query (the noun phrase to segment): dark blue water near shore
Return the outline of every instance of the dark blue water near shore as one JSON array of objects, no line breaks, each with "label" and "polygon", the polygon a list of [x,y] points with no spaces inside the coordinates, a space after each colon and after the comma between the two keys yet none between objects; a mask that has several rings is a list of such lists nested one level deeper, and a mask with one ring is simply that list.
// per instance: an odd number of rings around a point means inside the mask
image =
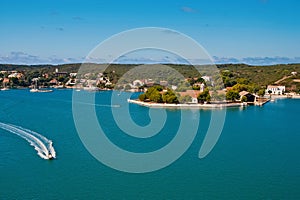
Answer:
[{"label": "dark blue water near shore", "polygon": [[[57,159],[52,161],[41,159],[27,141],[0,128],[0,199],[300,199],[300,166],[299,151],[300,141],[299,124],[300,100],[285,99],[269,103],[262,107],[248,107],[244,110],[236,109],[227,109],[226,120],[220,139],[210,154],[203,159],[198,159],[198,152],[208,127],[212,111],[200,111],[200,121],[198,133],[192,145],[182,157],[168,167],[154,172],[143,174],[133,174],[117,171],[102,164],[89,154],[81,142],[75,128],[72,113],[72,90],[56,90],[51,93],[31,93],[27,90],[0,91],[0,122],[17,125],[39,133],[52,140],[57,154]],[[142,152],[152,151],[162,147],[174,138],[174,132],[169,130],[177,128],[180,111],[168,110],[167,126],[157,138],[152,138],[148,141],[133,139],[123,134],[116,126],[110,113],[109,100],[111,92],[96,92],[97,114],[111,134],[107,136],[115,143],[128,150]],[[149,123],[148,108],[132,105],[129,110],[137,124],[142,125]]]}]

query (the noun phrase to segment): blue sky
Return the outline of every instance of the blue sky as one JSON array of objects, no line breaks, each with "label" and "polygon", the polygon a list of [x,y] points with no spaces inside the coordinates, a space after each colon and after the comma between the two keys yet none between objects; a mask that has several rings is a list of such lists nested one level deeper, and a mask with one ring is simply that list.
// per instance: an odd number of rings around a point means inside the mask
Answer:
[{"label": "blue sky", "polygon": [[194,39],[206,49],[210,55],[214,57],[217,62],[244,62],[252,64],[259,64],[300,62],[300,13],[300,1],[294,0],[202,0],[177,1],[165,0],[142,1],[88,0],[84,1],[74,0],[19,0],[0,0],[0,46],[0,62],[23,63],[35,64],[40,63],[59,63],[80,61],[98,44],[112,35],[129,29],[143,27],[161,27],[173,29],[183,33]]}]

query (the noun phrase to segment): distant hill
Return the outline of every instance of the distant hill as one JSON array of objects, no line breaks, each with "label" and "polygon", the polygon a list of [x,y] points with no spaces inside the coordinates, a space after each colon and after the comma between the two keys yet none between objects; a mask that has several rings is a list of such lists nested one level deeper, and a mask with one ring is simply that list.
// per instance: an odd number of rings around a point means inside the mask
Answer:
[{"label": "distant hill", "polygon": [[[298,76],[294,78],[300,79],[299,75],[300,73],[300,64],[282,64],[266,66],[254,66],[243,64],[219,64],[217,66],[220,71],[228,71],[232,74],[234,79],[244,78],[258,85],[263,86],[270,84],[272,84],[283,77],[291,74],[291,72],[298,72]],[[67,72],[69,73],[78,71],[81,65],[80,63],[75,63],[73,64],[49,65],[24,65],[4,64],[0,64],[0,71],[6,70],[10,71],[14,70],[23,72],[26,74],[30,74],[35,72],[44,73],[53,73],[57,67],[61,72]],[[190,78],[199,76],[198,71],[194,67],[187,65],[169,64],[172,68],[176,70],[186,78]],[[138,65],[128,64],[111,64],[106,70],[107,73],[111,73],[113,70],[116,75],[119,79],[124,74]],[[297,88],[300,88],[299,82],[293,81],[294,77],[290,79],[285,81],[284,84],[291,87],[296,85]],[[95,69],[104,68],[105,64],[88,64],[93,66]],[[199,66],[196,68],[205,68],[206,72],[211,66]],[[147,73],[146,71],[143,73]]]},{"label": "distant hill", "polygon": [[291,75],[291,72],[297,72],[299,77],[300,69],[300,64],[282,64],[266,66],[254,66],[243,64],[225,64],[221,65],[217,65],[220,70],[230,70],[235,78],[245,78],[252,82],[262,86],[275,83],[278,80],[285,76],[290,75]]}]

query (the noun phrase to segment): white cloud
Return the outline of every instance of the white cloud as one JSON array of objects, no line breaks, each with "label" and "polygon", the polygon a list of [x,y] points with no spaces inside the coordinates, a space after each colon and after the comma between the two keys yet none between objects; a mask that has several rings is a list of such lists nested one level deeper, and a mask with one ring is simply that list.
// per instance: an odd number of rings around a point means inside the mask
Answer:
[{"label": "white cloud", "polygon": [[10,54],[6,55],[0,55],[0,63],[5,64],[49,64],[56,64],[69,63],[73,63],[82,62],[83,59],[67,58],[60,58],[56,56],[52,56],[47,58],[39,57],[41,56],[32,55],[22,52],[11,52]]},{"label": "white cloud", "polygon": [[[75,63],[85,62],[106,63],[110,61],[101,57],[71,58],[65,58],[56,56],[46,57],[41,57],[36,55],[32,55],[22,52],[12,52],[7,55],[0,55],[0,64],[26,64],[30,65],[37,64],[52,64]],[[147,54],[148,56],[136,54],[132,55],[124,55],[115,60],[114,63],[139,64],[171,63],[176,64],[188,64],[187,60],[179,57],[166,54]],[[300,63],[300,57],[288,58],[290,57],[248,57],[239,59],[232,57],[221,57],[213,56],[213,62],[217,64],[236,63],[243,63],[253,65],[268,65],[279,64]],[[205,59],[189,59],[190,62],[196,64],[210,64],[212,61]]]},{"label": "white cloud", "polygon": [[296,57],[292,58],[288,57],[281,57],[278,56],[274,57],[248,57],[239,59],[230,57],[213,57],[215,63],[219,64],[226,63],[243,63],[251,65],[268,65],[281,64],[300,63],[300,57]]},{"label": "white cloud", "polygon": [[216,64],[229,63],[240,63],[240,60],[237,59],[232,57],[219,57],[215,56],[214,55],[213,60]]}]

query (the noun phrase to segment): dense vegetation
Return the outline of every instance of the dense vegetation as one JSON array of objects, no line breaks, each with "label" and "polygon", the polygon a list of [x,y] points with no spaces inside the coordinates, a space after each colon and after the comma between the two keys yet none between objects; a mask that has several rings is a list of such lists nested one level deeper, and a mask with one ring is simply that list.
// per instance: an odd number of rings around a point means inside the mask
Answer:
[{"label": "dense vegetation", "polygon": [[[57,67],[61,71],[70,73],[73,72],[77,72],[80,68],[80,74],[83,74],[88,71],[98,72],[102,72],[109,77],[112,83],[129,83],[136,79],[148,78],[151,77],[155,81],[166,79],[171,84],[180,84],[180,78],[182,77],[187,78],[200,77],[204,75],[220,75],[214,78],[214,84],[217,85],[224,82],[225,87],[230,87],[239,84],[248,85],[247,90],[253,92],[257,92],[268,84],[272,84],[283,77],[289,75],[294,71],[298,72],[298,77],[294,77],[284,80],[281,84],[286,85],[288,89],[295,91],[299,91],[300,83],[294,81],[295,78],[299,79],[300,69],[300,64],[286,64],[267,66],[253,66],[242,64],[225,64],[219,65],[215,68],[211,66],[196,66],[194,67],[186,65],[177,65],[173,64],[167,65],[146,65],[140,70],[133,70],[138,69],[137,65],[115,64],[108,65],[100,64],[84,64],[82,68],[80,64],[47,65],[22,65],[0,64],[0,71],[4,70],[9,71],[14,70],[22,72],[25,76],[25,78],[21,80],[13,80],[15,85],[26,86],[30,85],[33,77],[40,77],[44,74],[47,73],[51,75]],[[49,80],[41,80],[46,83]],[[216,73],[218,69],[220,73]]]},{"label": "dense vegetation", "polygon": [[144,101],[149,101],[157,103],[179,103],[178,99],[174,91],[167,89],[167,91],[163,91],[163,87],[158,85],[159,86],[154,86],[149,88],[145,93],[140,95],[139,98],[139,100]]},{"label": "dense vegetation", "polygon": [[197,98],[199,103],[210,102],[211,98],[208,88],[206,88],[203,92],[199,94]]},{"label": "dense vegetation", "polygon": [[[260,86],[265,86],[269,84],[272,84],[283,77],[286,76],[290,75],[293,71],[300,73],[300,64],[285,64],[266,66],[253,66],[242,64],[225,64],[223,65],[219,65],[218,67],[221,71],[228,70],[233,73],[232,74],[232,75],[235,79],[242,78],[248,79],[250,83],[255,83]],[[291,85],[285,85],[288,87]]]}]

